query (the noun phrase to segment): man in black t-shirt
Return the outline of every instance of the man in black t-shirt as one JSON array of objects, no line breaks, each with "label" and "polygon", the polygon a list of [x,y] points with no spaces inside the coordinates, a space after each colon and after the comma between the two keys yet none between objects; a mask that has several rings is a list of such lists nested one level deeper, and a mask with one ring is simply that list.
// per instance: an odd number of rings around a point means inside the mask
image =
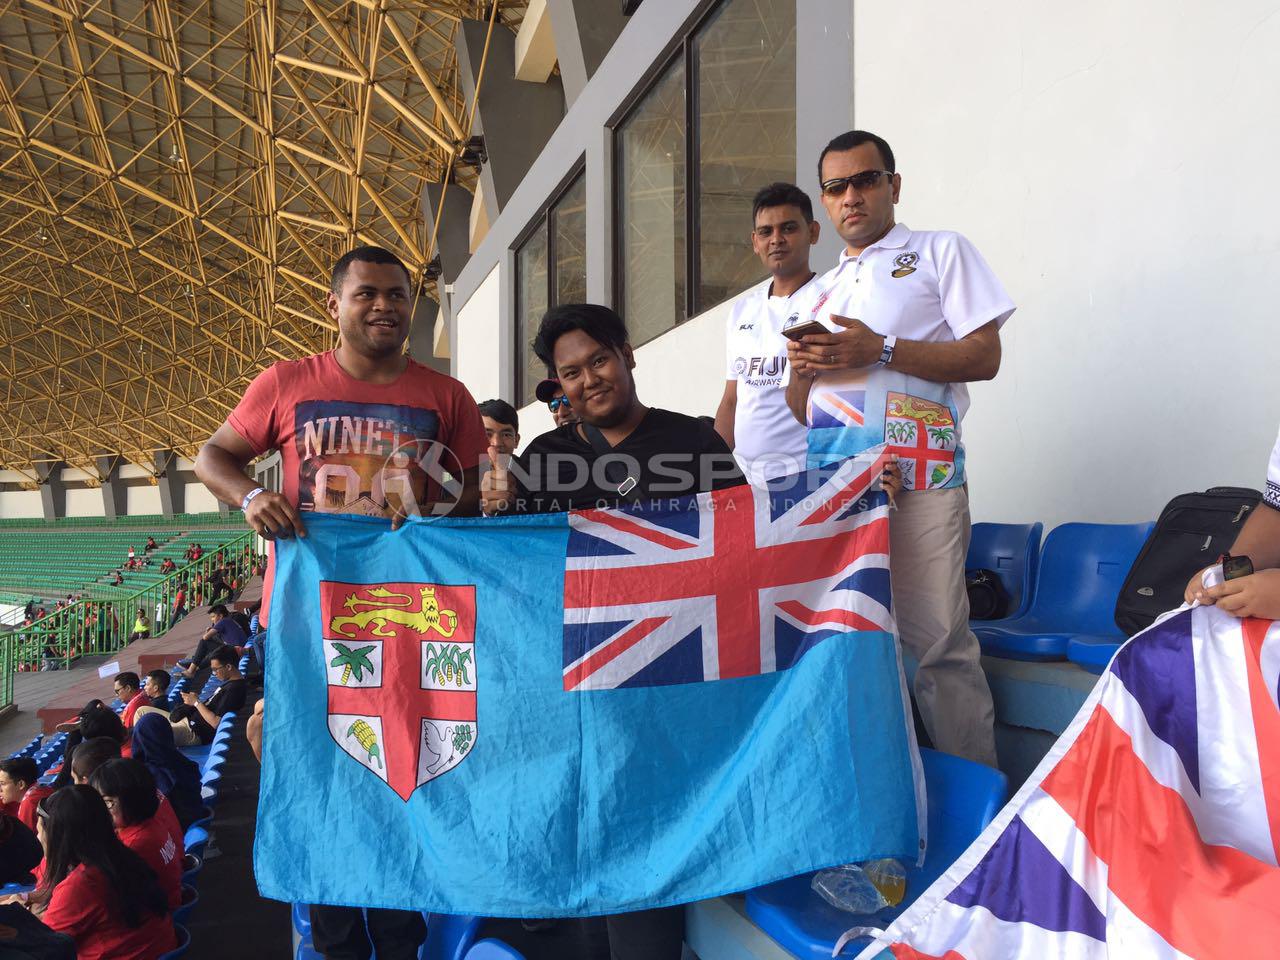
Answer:
[{"label": "man in black t-shirt", "polygon": [[180,747],[211,743],[219,719],[226,713],[240,710],[244,705],[247,693],[247,683],[238,670],[238,655],[234,647],[224,645],[209,656],[210,669],[213,676],[223,682],[207,702],[199,702],[197,693],[185,691],[181,694],[184,703],[175,708],[169,715],[176,745]]},{"label": "man in black t-shirt", "polygon": [[646,406],[637,398],[633,373],[635,362],[623,320],[609,308],[593,304],[564,304],[546,313],[533,344],[536,354],[553,369],[581,422],[562,425],[537,437],[513,463],[492,446],[488,454],[495,465],[482,484],[482,500],[486,514],[551,512],[611,506],[621,503],[667,499],[744,483],[732,454],[709,420]]},{"label": "man in black t-shirt", "polygon": [[[635,360],[622,319],[608,307],[591,304],[564,304],[545,314],[532,348],[556,375],[581,422],[563,425],[536,438],[513,464],[492,446],[488,454],[495,467],[481,479],[481,496],[485,514],[562,511],[678,497],[745,482],[730,451],[710,421],[643,405],[637,397],[633,375]],[[612,960],[681,960],[684,928],[682,906],[606,916]]]}]

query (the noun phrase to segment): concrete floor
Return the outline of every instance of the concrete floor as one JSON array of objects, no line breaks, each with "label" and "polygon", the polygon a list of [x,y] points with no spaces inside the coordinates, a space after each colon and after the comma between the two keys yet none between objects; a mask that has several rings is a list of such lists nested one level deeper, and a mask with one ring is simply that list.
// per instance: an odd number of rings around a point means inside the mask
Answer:
[{"label": "concrete floor", "polygon": [[[90,676],[95,676],[99,666],[109,660],[108,656],[85,657],[75,663],[70,670],[18,673],[14,675],[14,702],[17,712],[0,721],[0,757],[4,757],[26,745],[41,730],[36,710],[68,688]],[[114,697],[111,678],[102,679],[101,697],[108,702]]]}]

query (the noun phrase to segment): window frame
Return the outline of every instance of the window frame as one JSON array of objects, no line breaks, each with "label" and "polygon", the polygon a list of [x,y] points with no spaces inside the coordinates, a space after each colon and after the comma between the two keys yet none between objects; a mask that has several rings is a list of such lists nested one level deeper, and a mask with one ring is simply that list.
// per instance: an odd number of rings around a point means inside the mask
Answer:
[{"label": "window frame", "polygon": [[525,406],[524,393],[525,356],[532,348],[522,338],[523,305],[521,296],[520,253],[523,247],[541,231],[546,241],[547,257],[546,281],[547,285],[546,300],[549,309],[556,305],[557,276],[555,265],[556,248],[554,232],[551,228],[551,212],[567,195],[581,176],[584,187],[584,198],[590,200],[586,187],[586,158],[584,153],[578,158],[528,223],[517,235],[509,248],[513,266],[512,302],[514,306],[512,316],[513,340],[515,347],[512,366],[514,406],[518,408]]},{"label": "window frame", "polygon": [[[727,0],[702,0],[685,21],[673,39],[626,97],[604,126],[609,134],[611,211],[610,252],[613,303],[619,310],[625,302],[625,266],[623,262],[624,230],[622,152],[618,141],[620,128],[625,125],[667,72],[678,60],[683,62],[685,77],[684,115],[685,159],[683,186],[685,197],[684,225],[685,233],[685,279],[684,316],[677,316],[673,326],[632,346],[641,346],[675,329],[713,306],[699,304],[701,281],[698,171],[700,166],[699,138],[697,134],[699,102],[698,63],[693,50],[694,38]],[[774,0],[778,2],[795,2],[791,0]]]}]

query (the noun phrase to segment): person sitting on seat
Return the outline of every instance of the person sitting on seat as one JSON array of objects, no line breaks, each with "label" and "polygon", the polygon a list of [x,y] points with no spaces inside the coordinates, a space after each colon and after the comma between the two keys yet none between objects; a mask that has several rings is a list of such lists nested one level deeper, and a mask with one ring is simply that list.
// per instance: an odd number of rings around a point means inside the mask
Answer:
[{"label": "person sitting on seat", "polygon": [[148,535],[144,549],[144,550],[148,552],[155,550],[157,548],[157,544],[153,536]]},{"label": "person sitting on seat", "polygon": [[162,810],[162,797],[151,774],[145,765],[135,759],[113,759],[99,766],[90,777],[90,784],[101,796],[108,809],[120,840],[143,859],[155,873],[165,893],[170,911],[182,905],[182,875],[185,852],[183,833],[171,809]]},{"label": "person sitting on seat", "polygon": [[241,647],[247,644],[247,638],[239,623],[233,618],[225,605],[218,604],[210,608],[209,614],[211,626],[202,636],[194,653],[184,669],[184,676],[191,678],[208,665],[209,658],[214,651],[226,645]]},{"label": "person sitting on seat", "polygon": [[143,763],[151,773],[159,790],[169,801],[180,825],[184,830],[206,811],[201,796],[201,772],[198,764],[182,754],[176,746],[171,725],[166,716],[156,713],[140,714],[134,726],[132,737],[132,756]]},{"label": "person sitting on seat", "polygon": [[95,771],[103,764],[111,760],[121,758],[120,745],[109,737],[98,737],[86,740],[77,746],[70,761],[71,779],[74,784],[87,784]]},{"label": "person sitting on seat", "polygon": [[173,571],[176,569],[176,565],[171,558],[166,558],[160,565],[159,572],[165,574]]},{"label": "person sitting on seat", "polygon": [[44,814],[39,821],[39,836],[45,850],[45,870],[33,900],[47,898],[42,920],[49,928],[73,937],[80,960],[150,960],[176,947],[175,929],[169,919],[168,900],[152,868],[117,837],[110,814],[101,796],[89,786],[75,785],[58,792],[44,801]]},{"label": "person sitting on seat", "polygon": [[0,885],[12,883],[29,883],[31,874],[42,859],[43,852],[35,833],[18,818],[7,814],[0,814]]},{"label": "person sitting on seat", "polygon": [[147,695],[153,706],[163,705],[167,698],[167,693],[171,680],[170,674],[162,669],[148,672],[144,680],[143,690]]},{"label": "person sitting on seat", "polygon": [[[18,757],[0,760],[0,812],[17,818],[27,825],[29,829],[34,829],[34,805],[26,805],[26,796],[37,783],[39,776],[39,769],[35,760],[30,757]],[[28,814],[30,821],[23,814],[24,805],[30,807]]]},{"label": "person sitting on seat", "polygon": [[181,695],[184,702],[171,712],[170,719],[175,742],[180,747],[211,743],[217,725],[223,714],[240,710],[246,701],[247,683],[238,670],[238,654],[234,647],[224,646],[214,651],[209,658],[210,668],[214,677],[223,682],[207,702],[199,702],[197,693],[185,690]]},{"label": "person sitting on seat", "polygon": [[126,671],[116,675],[113,686],[116,696],[126,704],[121,716],[123,727],[127,730],[133,726],[136,713],[139,708],[151,704],[150,698],[140,688],[140,680],[136,672]]},{"label": "person sitting on seat", "polygon": [[143,607],[137,608],[135,623],[128,639],[130,643],[150,636],[151,630],[150,622]]}]

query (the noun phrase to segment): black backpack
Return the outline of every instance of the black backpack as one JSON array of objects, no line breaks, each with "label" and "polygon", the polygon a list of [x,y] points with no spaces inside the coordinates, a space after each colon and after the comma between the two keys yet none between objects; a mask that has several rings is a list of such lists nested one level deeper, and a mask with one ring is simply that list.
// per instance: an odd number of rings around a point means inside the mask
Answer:
[{"label": "black backpack", "polygon": [[1130,570],[1118,596],[1114,617],[1116,624],[1126,635],[1131,636],[1152,624],[1157,616],[1182,604],[1185,588],[1193,574],[1211,564],[1228,551],[1249,516],[1261,500],[1261,494],[1256,490],[1232,487],[1213,487],[1206,491],[1179,495],[1167,504]]},{"label": "black backpack", "polygon": [[970,620],[995,620],[1007,616],[1010,599],[1009,595],[1002,582],[994,571],[983,569],[966,570],[966,587],[970,610]]}]

